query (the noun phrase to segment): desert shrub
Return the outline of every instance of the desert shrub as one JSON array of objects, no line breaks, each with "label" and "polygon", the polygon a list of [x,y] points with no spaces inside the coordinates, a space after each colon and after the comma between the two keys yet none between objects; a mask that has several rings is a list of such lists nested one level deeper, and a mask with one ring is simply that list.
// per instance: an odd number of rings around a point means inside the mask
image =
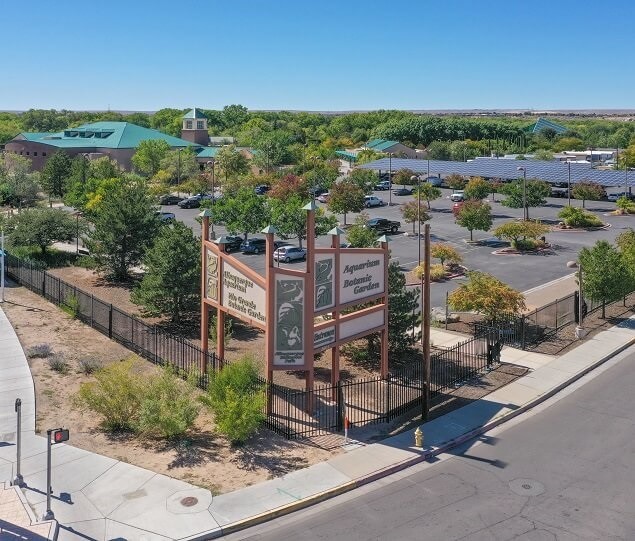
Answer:
[{"label": "desert shrub", "polygon": [[56,372],[63,374],[68,371],[68,363],[62,353],[55,353],[48,356],[47,361],[51,369]]},{"label": "desert shrub", "polygon": [[[430,266],[430,277],[431,281],[439,281],[444,279],[446,275],[445,267],[441,264],[434,264]],[[424,274],[424,265],[418,265],[414,270],[416,276],[420,281]]]},{"label": "desert shrub", "polygon": [[76,266],[88,269],[96,269],[97,264],[93,257],[88,255],[82,255],[84,256],[79,256],[75,262],[75,266]]},{"label": "desert shrub", "polygon": [[193,425],[198,415],[199,408],[195,395],[195,389],[192,379],[186,383],[180,378],[176,369],[169,365],[163,368],[162,374],[150,380],[141,404],[137,429],[145,435],[158,436],[172,438],[181,435]]},{"label": "desert shrub", "polygon": [[78,364],[80,372],[86,375],[90,375],[94,373],[102,367],[102,363],[97,359],[91,357],[81,358]]},{"label": "desert shrub", "polygon": [[566,226],[571,227],[600,227],[603,225],[601,220],[593,214],[581,208],[577,207],[568,206],[561,209],[557,216],[562,219]]},{"label": "desert shrub", "polygon": [[28,348],[27,353],[27,357],[32,358],[45,358],[52,354],[52,349],[50,345],[51,344],[43,343],[42,344],[38,344]]},{"label": "desert shrub", "polygon": [[617,199],[616,204],[617,210],[618,208],[618,213],[623,214],[628,214],[635,213],[635,202],[631,201],[628,197],[622,196]]},{"label": "desert shrub", "polygon": [[207,393],[202,400],[213,412],[218,431],[229,439],[232,444],[244,443],[257,429],[264,418],[263,412],[266,398],[264,386],[258,382],[258,368],[251,357],[246,356],[238,361],[226,366],[220,371],[210,375],[210,382]]},{"label": "desert shrub", "polygon": [[79,300],[77,296],[72,294],[68,294],[61,305],[61,309],[66,313],[72,317],[76,319],[79,312],[80,305],[79,307]]},{"label": "desert shrub", "polygon": [[75,397],[75,402],[78,407],[95,413],[101,417],[103,425],[108,431],[123,430],[129,430],[134,429],[147,384],[134,370],[134,358],[130,358],[123,361],[111,364],[95,372],[95,381],[83,383]]},{"label": "desert shrub", "polygon": [[[224,323],[225,331],[224,342],[226,346],[228,345],[231,340],[233,336],[234,329],[233,324],[233,319],[226,315]],[[217,344],[217,318],[215,314],[210,317],[209,337],[213,344]]]}]

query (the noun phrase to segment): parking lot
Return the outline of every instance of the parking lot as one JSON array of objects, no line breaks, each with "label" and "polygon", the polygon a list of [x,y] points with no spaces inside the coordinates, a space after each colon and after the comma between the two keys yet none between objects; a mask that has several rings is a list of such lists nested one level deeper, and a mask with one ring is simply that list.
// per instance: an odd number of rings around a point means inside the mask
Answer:
[{"label": "parking lot", "polygon": [[[474,239],[482,242],[477,245],[467,243],[469,232],[455,224],[452,212],[452,203],[449,199],[452,190],[442,188],[443,198],[431,202],[430,219],[432,242],[443,242],[453,245],[463,254],[465,266],[469,269],[489,272],[518,290],[524,291],[571,273],[566,261],[575,260],[580,249],[602,239],[613,241],[617,235],[630,227],[635,229],[635,217],[606,215],[615,208],[615,203],[604,201],[587,201],[586,208],[612,226],[605,230],[590,232],[555,232],[547,235],[547,240],[554,248],[552,255],[497,256],[492,253],[502,243],[488,232],[474,231]],[[419,244],[423,252],[423,240],[412,236],[405,236],[405,232],[412,233],[412,225],[404,222],[400,210],[400,205],[412,199],[412,196],[392,196],[392,206],[368,209],[367,213],[372,217],[383,217],[402,222],[400,233],[391,236],[391,257],[396,260],[404,270],[410,270],[418,264]],[[549,198],[546,206],[528,209],[530,218],[558,222],[557,214],[567,203],[566,198]],[[498,202],[502,196],[496,194],[496,202],[490,201],[495,227],[505,221],[522,217],[522,209],[512,209],[505,207]],[[200,226],[195,219],[200,209],[181,209],[177,206],[163,206],[163,210],[174,212],[177,218],[191,227],[200,236]],[[460,279],[432,284],[432,306],[444,306],[446,293],[457,287]],[[239,254],[235,256],[255,270],[264,274],[264,255]],[[317,245],[330,246],[330,237],[323,236],[317,239]],[[373,192],[388,204],[389,192]],[[214,225],[216,237],[226,233],[222,226]],[[356,215],[352,213],[347,215],[347,223],[352,223]],[[297,268],[305,264],[299,261],[288,265]],[[572,200],[573,206],[580,206],[582,201]],[[290,239],[290,243],[297,244],[297,239]]]}]

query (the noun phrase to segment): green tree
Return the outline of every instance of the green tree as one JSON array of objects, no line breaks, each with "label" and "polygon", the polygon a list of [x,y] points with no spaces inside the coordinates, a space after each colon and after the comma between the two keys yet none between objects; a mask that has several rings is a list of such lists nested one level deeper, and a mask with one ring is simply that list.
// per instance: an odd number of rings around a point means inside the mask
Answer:
[{"label": "green tree", "polygon": [[605,318],[605,302],[613,301],[629,293],[631,282],[628,278],[631,274],[631,269],[627,268],[626,262],[617,248],[606,241],[602,240],[597,242],[592,248],[585,247],[580,251],[579,259],[582,269],[582,289],[587,298],[596,302],[602,302],[602,318]]},{"label": "green tree", "polygon": [[374,230],[366,227],[369,217],[368,213],[362,212],[356,218],[353,225],[347,230],[347,239],[351,247],[356,248],[364,248],[376,246],[378,237]]},{"label": "green tree", "polygon": [[367,195],[371,194],[375,185],[379,182],[379,176],[376,171],[364,169],[354,169],[347,178],[347,180],[355,184]]},{"label": "green tree", "polygon": [[88,246],[99,267],[108,271],[113,278],[118,281],[127,279],[130,268],[140,262],[147,248],[151,245],[160,225],[155,206],[143,179],[131,175],[120,181],[113,184],[102,196],[99,204],[95,209],[93,217],[93,228],[90,232]]},{"label": "green tree", "polygon": [[620,250],[621,256],[629,273],[629,283],[628,291],[635,291],[635,231],[631,228],[617,236],[616,240],[616,244]]},{"label": "green tree", "polygon": [[172,323],[179,321],[183,316],[195,313],[199,306],[200,282],[200,243],[189,227],[177,221],[161,228],[152,247],[147,250],[143,259],[146,270],[142,280],[132,294],[131,298],[134,302],[143,306],[150,314],[166,314],[170,316]]},{"label": "green tree", "polygon": [[263,413],[266,398],[264,385],[260,383],[258,369],[256,364],[251,357],[246,356],[226,366],[220,371],[211,373],[207,394],[202,397],[203,403],[210,408],[213,413],[217,430],[229,439],[230,443],[237,444],[245,442],[258,428],[265,418]]},{"label": "green tree", "polygon": [[553,160],[553,154],[550,150],[544,149],[539,149],[534,152],[534,159],[538,160],[551,161]]},{"label": "green tree", "polygon": [[[388,305],[389,309],[388,326],[388,332],[389,352],[393,357],[402,355],[412,350],[412,344],[418,340],[420,333],[416,329],[419,316],[418,312],[420,290],[416,288],[407,288],[405,276],[397,263],[390,262],[388,269]],[[415,332],[414,336],[410,333]]]},{"label": "green tree", "polygon": [[309,185],[304,178],[293,174],[289,174],[276,179],[267,195],[270,197],[278,199],[285,199],[294,195],[301,195],[309,198]]},{"label": "green tree", "polygon": [[429,182],[422,182],[419,186],[415,188],[415,198],[418,194],[422,199],[426,200],[428,209],[432,208],[431,207],[431,200],[436,200],[442,196],[442,192],[438,187],[434,186]]},{"label": "green tree", "polygon": [[61,209],[40,208],[38,209],[27,209],[12,218],[9,223],[11,231],[11,244],[18,246],[38,246],[44,256],[48,247],[55,242],[69,242],[74,239],[77,232],[78,226],[76,219]]},{"label": "green tree", "polygon": [[200,169],[195,156],[194,151],[189,147],[179,149],[174,149],[167,152],[161,163],[160,170],[166,171],[173,182],[181,182],[194,176],[199,173]]},{"label": "green tree", "polygon": [[479,200],[486,199],[491,192],[491,187],[489,182],[480,177],[472,177],[466,185],[464,194],[466,199]]},{"label": "green tree", "polygon": [[42,187],[49,196],[62,197],[66,194],[68,180],[71,173],[72,163],[71,159],[66,152],[59,150],[49,157],[43,169],[40,177]]},{"label": "green tree", "polygon": [[408,223],[412,223],[413,235],[415,232],[415,224],[419,222],[422,224],[431,219],[430,215],[422,208],[418,205],[417,201],[409,201],[402,205],[400,209],[404,220]]},{"label": "green tree", "polygon": [[[294,195],[283,200],[279,199],[270,199],[271,216],[271,222],[277,229],[279,236],[284,239],[297,238],[300,246],[307,235],[306,223],[307,213],[303,208],[306,203],[305,199],[298,195]],[[336,220],[334,216],[327,216],[321,208],[315,210],[315,235],[324,235],[337,224]]]},{"label": "green tree", "polygon": [[219,166],[224,175],[226,183],[229,177],[237,177],[245,174],[249,172],[249,164],[247,158],[233,145],[222,147],[217,153],[215,161]]},{"label": "green tree", "polygon": [[574,184],[571,193],[575,199],[582,200],[582,208],[585,208],[586,200],[596,201],[602,199],[606,194],[605,190],[599,183],[591,181],[585,181]]},{"label": "green tree", "polygon": [[490,229],[493,222],[491,214],[491,208],[489,204],[482,201],[469,200],[464,202],[459,211],[456,218],[456,223],[462,227],[465,227],[470,233],[470,241],[473,241],[473,231],[476,230],[486,231]]},{"label": "green tree", "polygon": [[359,212],[363,210],[365,193],[358,185],[348,179],[334,185],[329,192],[329,199],[327,204],[329,211],[335,214],[343,214],[345,226],[347,223],[347,213],[352,212]]},{"label": "green tree", "polygon": [[37,197],[38,189],[38,174],[30,172],[30,160],[21,156],[5,154],[4,156],[0,156],[0,203],[21,208],[26,205],[33,204]]},{"label": "green tree", "polygon": [[[254,190],[245,186],[233,194],[226,194],[220,199],[214,203],[215,222],[224,224],[230,234],[243,234],[246,240],[250,233],[255,233],[260,231],[271,222],[271,214],[266,199],[255,194]],[[205,201],[200,207],[207,208],[211,207],[211,202]]]},{"label": "green tree", "polygon": [[[546,182],[533,179],[526,180],[526,200],[527,208],[538,207],[546,204],[546,197],[551,195],[551,186]],[[503,184],[499,191],[507,197],[500,202],[505,206],[512,208],[523,208],[523,180],[517,180],[512,182]]]},{"label": "green tree", "polygon": [[462,257],[459,252],[455,248],[448,244],[440,243],[432,243],[430,249],[432,257],[440,260],[443,267],[446,261],[452,264],[457,264],[462,262]]},{"label": "green tree", "polygon": [[438,160],[442,160],[446,161],[451,159],[451,147],[449,143],[444,141],[432,141],[427,147],[427,151],[429,159]]},{"label": "green tree", "polygon": [[566,206],[561,209],[558,214],[558,217],[562,219],[567,226],[576,228],[591,227],[599,227],[603,225],[601,220],[598,217],[583,209],[578,207]]},{"label": "green tree", "polygon": [[620,214],[630,214],[635,213],[635,204],[632,200],[624,196],[622,196],[617,199],[616,204],[617,209]]},{"label": "green tree", "polygon": [[[415,178],[416,176],[415,172],[407,168],[398,170],[393,176],[392,179],[393,184],[400,184],[403,186],[408,185],[412,185],[413,181],[410,179],[414,176]],[[413,182],[416,184],[416,180]]]},{"label": "green tree", "polygon": [[254,147],[257,151],[254,157],[254,163],[263,168],[268,173],[282,164],[288,163],[291,159],[289,148],[291,139],[288,133],[279,131],[267,132],[258,137],[254,143]]},{"label": "green tree", "polygon": [[356,165],[362,165],[379,159],[383,156],[376,151],[371,149],[362,149],[357,153],[356,160]]},{"label": "green tree", "polygon": [[171,146],[165,140],[142,140],[139,144],[135,153],[132,157],[132,163],[136,171],[148,177],[154,177],[161,168],[161,164],[167,156]]},{"label": "green tree", "polygon": [[495,228],[491,233],[498,238],[508,240],[514,249],[523,248],[520,244],[520,239],[536,239],[549,231],[549,227],[537,221],[511,221],[502,224]]},{"label": "green tree", "polygon": [[474,311],[485,315],[488,320],[495,321],[504,313],[519,313],[526,308],[523,294],[515,290],[492,275],[478,271],[469,271],[467,282],[463,283],[449,295],[448,301],[453,310],[467,312]]},{"label": "green tree", "polygon": [[445,179],[445,184],[451,188],[455,190],[459,190],[464,189],[467,183],[467,179],[463,176],[458,174],[453,174],[448,175]]}]

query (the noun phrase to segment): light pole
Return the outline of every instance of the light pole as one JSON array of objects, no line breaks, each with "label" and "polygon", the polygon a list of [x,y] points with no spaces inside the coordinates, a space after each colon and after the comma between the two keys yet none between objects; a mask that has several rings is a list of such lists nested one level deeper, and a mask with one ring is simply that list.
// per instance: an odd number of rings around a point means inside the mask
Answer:
[{"label": "light pole", "polygon": [[580,262],[572,261],[567,262],[567,267],[572,268],[578,268],[578,304],[577,308],[578,312],[578,324],[575,330],[575,334],[576,338],[581,339],[585,336],[586,332],[583,327],[584,314],[583,311],[584,300],[583,300],[582,277],[582,266]]},{"label": "light pole", "polygon": [[208,169],[211,163],[211,172],[212,190],[211,195],[212,215],[210,220],[211,228],[211,235],[213,239],[215,238],[214,225],[214,215],[213,211],[215,203],[215,175],[214,171],[215,165],[215,160],[211,160],[206,163]]},{"label": "light pole", "polygon": [[415,180],[417,184],[417,211],[418,233],[418,265],[421,265],[421,219],[420,221],[421,213],[421,207],[420,178],[415,175],[411,176],[411,181],[414,186]]},{"label": "light pole", "polygon": [[567,183],[568,206],[571,206],[571,162],[567,160],[568,170],[568,185]]},{"label": "light pole", "polygon": [[181,181],[181,153],[183,149],[182,148],[178,148],[177,152],[178,156],[177,175],[177,185],[180,185]]},{"label": "light pole", "polygon": [[392,204],[392,159],[393,153],[389,153],[389,201],[388,205],[391,206]]},{"label": "light pole", "polygon": [[526,168],[524,167],[517,167],[517,170],[523,172],[523,189],[522,193],[523,209],[523,220],[526,221],[528,217],[527,214],[526,189]]}]

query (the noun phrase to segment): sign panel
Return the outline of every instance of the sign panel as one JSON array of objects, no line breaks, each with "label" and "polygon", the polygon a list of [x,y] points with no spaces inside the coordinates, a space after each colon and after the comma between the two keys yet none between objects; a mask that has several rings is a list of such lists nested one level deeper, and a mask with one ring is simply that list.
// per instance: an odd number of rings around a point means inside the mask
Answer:
[{"label": "sign panel", "polygon": [[366,253],[356,254],[343,252],[340,256],[340,282],[339,287],[340,302],[343,304],[355,301],[363,302],[364,299],[384,293],[385,289],[385,279],[384,275],[385,261],[383,252],[375,254],[371,253]]},{"label": "sign panel", "polygon": [[376,328],[384,325],[384,310],[379,310],[360,317],[352,319],[341,323],[339,335],[340,339],[344,339]]},{"label": "sign panel", "polygon": [[334,273],[335,265],[335,256],[332,254],[325,255],[317,254],[315,260],[315,293],[314,306],[316,312],[335,307]]},{"label": "sign panel", "polygon": [[274,360],[274,365],[281,366],[304,366],[304,339],[304,317],[305,283],[304,278],[278,274],[275,279]]},{"label": "sign panel", "polygon": [[245,317],[259,322],[263,325],[266,321],[266,298],[265,289],[246,276],[225,260],[223,264],[222,287],[222,305]]},{"label": "sign panel", "polygon": [[322,347],[326,346],[335,342],[336,336],[335,325],[323,328],[319,330],[314,330],[314,349],[318,349]]},{"label": "sign panel", "polygon": [[205,297],[217,302],[219,301],[219,257],[209,250],[206,250],[206,264]]}]

